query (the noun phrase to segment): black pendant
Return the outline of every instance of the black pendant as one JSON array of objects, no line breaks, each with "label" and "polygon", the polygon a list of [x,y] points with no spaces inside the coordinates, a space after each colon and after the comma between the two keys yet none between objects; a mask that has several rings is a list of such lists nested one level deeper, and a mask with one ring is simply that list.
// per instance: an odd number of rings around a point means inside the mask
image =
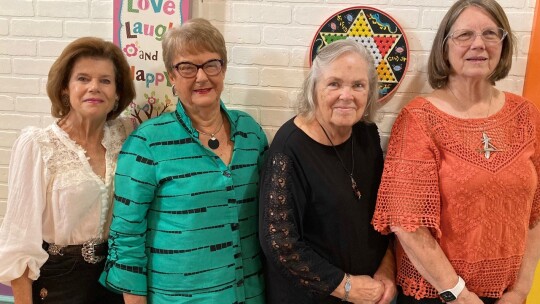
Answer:
[{"label": "black pendant", "polygon": [[216,137],[211,137],[208,141],[208,146],[212,149],[214,150],[218,148],[220,144],[218,139],[214,138]]}]

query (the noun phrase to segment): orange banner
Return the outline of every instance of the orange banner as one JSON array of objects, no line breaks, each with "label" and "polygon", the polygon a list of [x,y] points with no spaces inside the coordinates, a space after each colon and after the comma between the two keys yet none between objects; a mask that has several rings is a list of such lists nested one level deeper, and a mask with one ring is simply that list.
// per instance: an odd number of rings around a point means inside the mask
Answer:
[{"label": "orange banner", "polygon": [[523,96],[531,100],[540,108],[540,15],[540,1],[538,0],[537,1],[531,36],[527,67],[526,70],[525,80],[523,92]]},{"label": "orange banner", "polygon": [[[540,0],[537,0],[531,36],[530,45],[523,92],[523,96],[535,103],[539,109],[540,107]],[[540,263],[537,267],[532,289],[527,299],[527,304],[536,304],[540,303]]]}]

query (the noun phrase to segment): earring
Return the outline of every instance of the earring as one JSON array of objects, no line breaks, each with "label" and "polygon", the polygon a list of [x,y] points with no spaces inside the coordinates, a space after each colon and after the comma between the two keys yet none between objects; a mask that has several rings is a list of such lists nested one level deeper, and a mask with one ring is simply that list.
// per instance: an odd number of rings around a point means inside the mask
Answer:
[{"label": "earring", "polygon": [[62,103],[65,107],[70,107],[69,96],[67,95],[62,95],[61,99]]},{"label": "earring", "polygon": [[114,112],[115,111],[119,108],[118,107],[119,104],[117,100],[114,104],[112,111]]},{"label": "earring", "polygon": [[177,96],[175,88],[175,86],[173,83],[172,88],[172,92],[173,96]]}]

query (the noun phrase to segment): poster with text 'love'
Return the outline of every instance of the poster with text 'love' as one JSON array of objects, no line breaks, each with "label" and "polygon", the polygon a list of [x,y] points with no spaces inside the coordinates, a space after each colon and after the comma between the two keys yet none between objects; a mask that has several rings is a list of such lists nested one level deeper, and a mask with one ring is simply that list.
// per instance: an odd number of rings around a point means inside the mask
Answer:
[{"label": "poster with text 'love'", "polygon": [[188,0],[114,0],[113,31],[113,42],[119,46],[125,55],[131,68],[131,73],[137,93],[136,98],[127,110],[128,114],[139,123],[166,112],[174,111],[177,100],[171,89],[172,85],[169,80],[168,74],[163,63],[162,50],[161,44],[165,34],[172,27],[181,24],[189,18],[190,9]]}]

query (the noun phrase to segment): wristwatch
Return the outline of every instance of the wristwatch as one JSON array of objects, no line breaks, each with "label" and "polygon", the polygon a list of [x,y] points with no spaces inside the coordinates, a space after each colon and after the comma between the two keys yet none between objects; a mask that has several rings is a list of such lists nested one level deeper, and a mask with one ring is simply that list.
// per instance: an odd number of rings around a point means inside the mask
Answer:
[{"label": "wristwatch", "polygon": [[443,301],[447,302],[451,302],[456,300],[465,287],[465,282],[459,275],[458,277],[458,281],[456,285],[452,288],[447,290],[442,291],[439,295]]},{"label": "wristwatch", "polygon": [[345,295],[342,301],[347,302],[348,300],[349,294],[351,290],[352,284],[351,286],[350,276],[347,272],[345,275],[345,280],[346,280],[344,288],[345,290]]}]

